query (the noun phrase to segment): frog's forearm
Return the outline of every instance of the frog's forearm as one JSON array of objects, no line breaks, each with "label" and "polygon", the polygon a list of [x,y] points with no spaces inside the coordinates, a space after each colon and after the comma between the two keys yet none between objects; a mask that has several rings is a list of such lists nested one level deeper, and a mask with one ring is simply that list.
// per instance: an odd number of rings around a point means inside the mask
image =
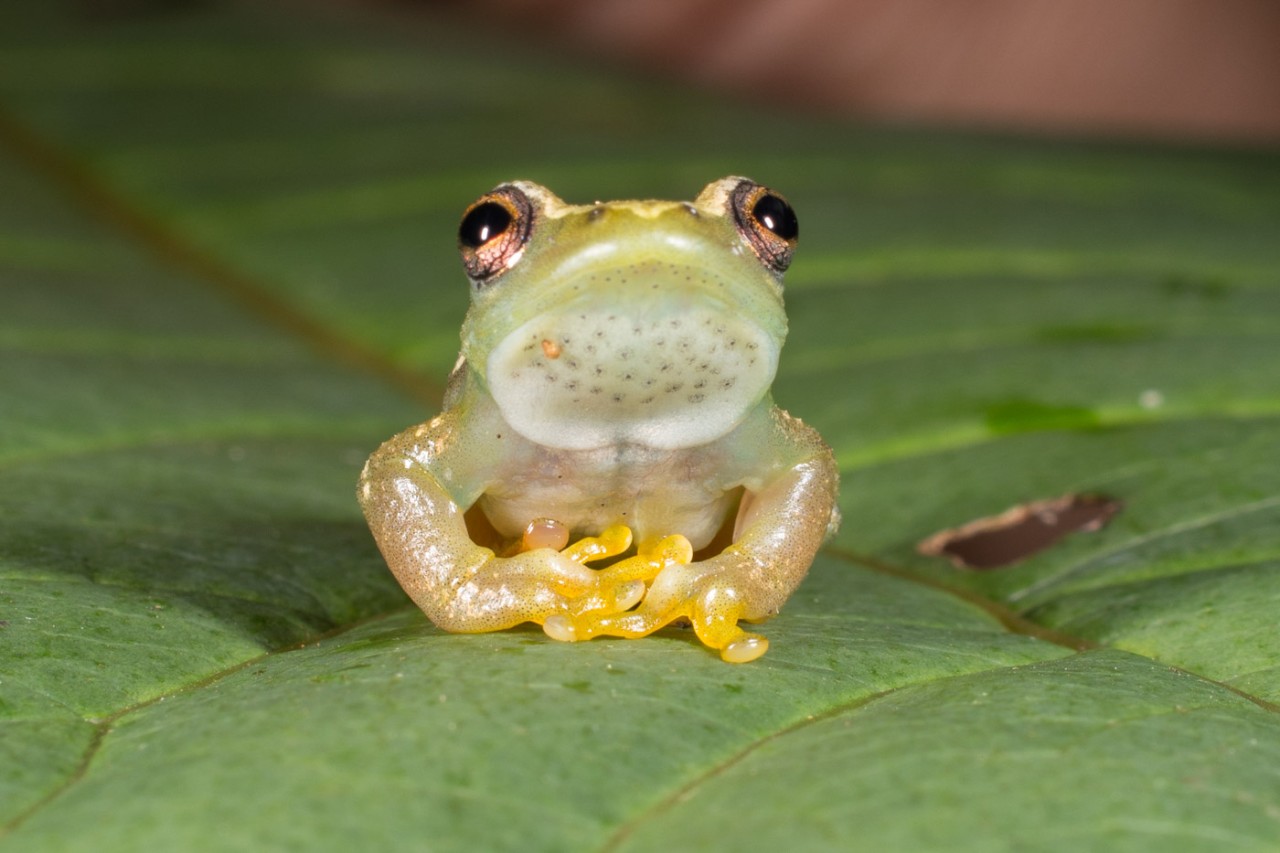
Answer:
[{"label": "frog's forearm", "polygon": [[737,522],[733,544],[719,557],[709,561],[738,576],[736,580],[743,591],[743,618],[759,619],[774,615],[803,579],[819,548],[833,526],[838,474],[832,453],[823,445],[812,457],[798,463],[748,498]]},{"label": "frog's forearm", "polygon": [[448,627],[454,609],[451,593],[458,584],[475,575],[482,565],[493,556],[492,552],[474,544],[467,534],[462,510],[431,473],[423,469],[407,456],[385,445],[366,465],[359,487],[359,498],[374,537],[390,568],[404,589],[435,623]]},{"label": "frog's forearm", "polygon": [[453,632],[478,632],[502,629],[528,621],[541,622],[564,607],[565,596],[580,595],[595,584],[592,571],[546,549],[525,553],[514,559],[497,559],[492,551],[474,544],[468,534],[462,509],[429,469],[422,464],[395,438],[372,456],[362,476],[358,494],[375,539],[394,575],[411,598],[437,626]]}]

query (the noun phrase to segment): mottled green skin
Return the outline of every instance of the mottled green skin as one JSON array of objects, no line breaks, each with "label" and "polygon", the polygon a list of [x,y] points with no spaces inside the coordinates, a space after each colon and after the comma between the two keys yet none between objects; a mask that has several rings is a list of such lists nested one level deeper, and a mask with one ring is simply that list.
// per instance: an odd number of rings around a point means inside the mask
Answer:
[{"label": "mottled green skin", "polygon": [[[462,352],[441,415],[388,441],[368,461],[360,487],[361,501],[383,555],[406,590],[436,624],[450,631],[488,631],[533,620],[562,640],[601,635],[642,636],[679,617],[691,620],[701,639],[733,661],[763,654],[764,640],[737,629],[738,619],[759,620],[775,614],[800,581],[834,522],[837,475],[830,451],[815,432],[773,405],[769,391],[786,331],[780,275],[759,260],[729,210],[729,194],[740,178],[711,183],[693,203],[631,201],[571,207],[535,183],[516,184],[536,204],[532,230],[523,252],[497,280],[476,288],[462,332]],[[732,545],[710,558],[685,564],[658,561],[644,588],[545,547],[501,558],[471,541],[462,512],[477,503],[499,534],[515,540],[533,519],[550,518],[567,525],[576,539],[625,524],[643,555],[667,535],[680,534],[696,550],[708,545],[722,528],[733,527]]]}]

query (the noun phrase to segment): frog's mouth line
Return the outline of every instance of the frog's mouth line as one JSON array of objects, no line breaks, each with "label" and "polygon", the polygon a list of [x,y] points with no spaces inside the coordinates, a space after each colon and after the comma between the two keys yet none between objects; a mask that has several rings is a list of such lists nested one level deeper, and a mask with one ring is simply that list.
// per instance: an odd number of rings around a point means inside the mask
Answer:
[{"label": "frog's mouth line", "polygon": [[776,372],[780,343],[762,327],[737,313],[721,310],[705,299],[691,303],[654,311],[650,306],[629,314],[615,306],[548,313],[530,320],[508,335],[491,353],[485,370],[488,386],[504,417],[516,431],[538,444],[561,449],[592,449],[620,443],[635,443],[665,450],[707,444],[732,430],[767,391]]}]

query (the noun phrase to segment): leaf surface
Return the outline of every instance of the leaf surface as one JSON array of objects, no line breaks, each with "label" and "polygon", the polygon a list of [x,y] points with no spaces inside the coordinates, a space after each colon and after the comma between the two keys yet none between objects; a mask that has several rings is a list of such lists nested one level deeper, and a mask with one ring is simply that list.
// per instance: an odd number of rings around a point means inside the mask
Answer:
[{"label": "leaf surface", "polygon": [[[1280,395],[1280,157],[1267,153],[1019,140],[862,128],[787,116],[555,59],[548,49],[507,44],[429,15],[266,3],[195,4],[164,14],[53,3],[0,10],[0,737],[0,845],[15,849],[701,849],[1274,849],[1280,825],[1280,636],[1273,624],[1280,597]],[[748,667],[725,666],[676,628],[646,640],[556,644],[534,629],[463,637],[435,630],[398,590],[373,546],[352,496],[358,467],[383,438],[430,415],[454,355],[467,291],[452,248],[458,212],[491,184],[518,176],[542,181],[566,198],[687,197],[722,174],[749,174],[785,192],[800,212],[805,238],[787,285],[792,331],[775,391],[780,403],[821,430],[842,463],[844,526],[768,633],[770,654]],[[1101,492],[1124,502],[1114,521],[1002,570],[969,573],[915,552],[926,536],[1029,500]]]}]

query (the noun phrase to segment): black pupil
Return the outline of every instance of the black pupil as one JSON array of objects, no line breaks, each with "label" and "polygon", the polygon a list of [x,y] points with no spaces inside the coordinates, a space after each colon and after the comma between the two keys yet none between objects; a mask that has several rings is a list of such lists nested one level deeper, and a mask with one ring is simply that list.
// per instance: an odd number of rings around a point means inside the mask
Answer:
[{"label": "black pupil", "polygon": [[476,206],[465,216],[460,226],[459,236],[462,243],[471,248],[478,248],[507,230],[512,220],[511,214],[503,205],[491,201]]},{"label": "black pupil", "polygon": [[785,201],[774,195],[766,194],[759,199],[752,209],[752,215],[760,224],[783,240],[792,240],[798,238],[798,221],[793,210]]}]

